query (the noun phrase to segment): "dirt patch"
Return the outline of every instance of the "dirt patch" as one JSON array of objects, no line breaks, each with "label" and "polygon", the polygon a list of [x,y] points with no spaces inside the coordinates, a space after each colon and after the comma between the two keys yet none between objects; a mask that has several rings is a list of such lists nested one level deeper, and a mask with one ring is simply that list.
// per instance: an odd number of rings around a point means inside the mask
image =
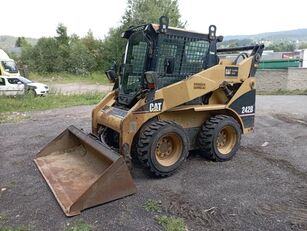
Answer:
[{"label": "dirt patch", "polygon": [[281,114],[274,114],[274,118],[275,117],[280,120],[287,123],[293,124],[297,124],[305,126],[307,126],[307,120],[306,120],[302,118],[294,118],[292,114],[292,117],[291,115]]},{"label": "dirt patch", "polygon": [[224,211],[223,208],[213,207],[206,207],[201,201],[197,205],[192,199],[191,201],[181,194],[170,192],[172,191],[167,191],[164,193],[168,195],[168,201],[166,201],[164,205],[164,209],[167,213],[175,216],[184,218],[187,221],[194,221],[192,226],[201,227],[205,227],[208,229],[221,229],[227,224],[233,223],[233,219],[236,214],[229,214]]},{"label": "dirt patch", "polygon": [[271,165],[298,177],[302,179],[302,181],[297,181],[293,189],[293,193],[295,196],[288,200],[281,198],[280,202],[274,203],[269,203],[261,205],[256,209],[260,214],[266,216],[276,216],[277,214],[281,216],[285,216],[285,220],[290,224],[292,230],[305,230],[307,227],[307,172],[303,172],[299,170],[292,164],[288,161],[283,159],[279,159],[270,157],[270,153],[267,153],[261,149],[257,149],[257,150],[245,147],[242,147],[241,150],[243,150],[254,155],[256,158],[260,158],[268,161]]},{"label": "dirt patch", "polygon": [[275,166],[291,173],[295,175],[300,177],[307,182],[307,172],[304,172],[297,169],[296,166],[295,166],[288,161],[283,159],[279,159],[270,157],[271,156],[270,153],[266,153],[264,150],[258,149],[254,149],[246,147],[241,147],[241,150],[245,150],[244,151],[254,155],[259,158],[259,157],[262,158],[267,161],[271,164]]}]

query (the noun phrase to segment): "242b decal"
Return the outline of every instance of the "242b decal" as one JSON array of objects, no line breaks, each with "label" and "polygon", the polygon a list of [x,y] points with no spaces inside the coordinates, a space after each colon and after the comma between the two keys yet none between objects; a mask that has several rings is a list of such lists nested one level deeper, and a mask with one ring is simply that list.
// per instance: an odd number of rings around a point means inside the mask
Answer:
[{"label": "242b decal", "polygon": [[242,109],[241,114],[249,114],[254,112],[254,106],[242,106]]}]

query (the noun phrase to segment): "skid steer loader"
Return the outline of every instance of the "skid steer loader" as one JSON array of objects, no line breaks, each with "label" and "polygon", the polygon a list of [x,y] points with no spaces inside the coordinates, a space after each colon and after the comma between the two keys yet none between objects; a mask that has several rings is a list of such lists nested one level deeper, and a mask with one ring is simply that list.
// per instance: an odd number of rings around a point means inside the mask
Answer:
[{"label": "skid steer loader", "polygon": [[[225,161],[231,159],[236,153],[239,147],[241,134],[253,132],[255,113],[255,74],[264,46],[258,45],[225,49],[217,49],[217,43],[223,40],[223,36],[216,36],[216,26],[209,26],[209,34],[204,34],[168,27],[168,17],[161,16],[159,24],[148,24],[130,28],[121,35],[128,41],[122,63],[118,74],[115,65],[105,73],[115,86],[92,111],[92,134],[86,135],[72,125],[39,152],[34,160],[62,208],[67,216],[79,214],[81,210],[135,193],[136,189],[128,168],[132,157],[136,157],[153,175],[164,177],[173,174],[186,159],[190,150],[198,149],[206,156],[216,161]],[[240,52],[236,58],[221,58],[226,53],[232,56],[234,52]]]}]

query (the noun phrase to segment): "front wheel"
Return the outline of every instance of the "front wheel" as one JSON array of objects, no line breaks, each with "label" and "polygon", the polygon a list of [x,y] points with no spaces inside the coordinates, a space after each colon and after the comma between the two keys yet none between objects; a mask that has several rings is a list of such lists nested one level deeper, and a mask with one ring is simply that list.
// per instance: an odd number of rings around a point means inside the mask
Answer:
[{"label": "front wheel", "polygon": [[32,97],[36,97],[37,95],[34,89],[31,89],[27,91],[27,95],[28,95]]},{"label": "front wheel", "polygon": [[180,126],[175,123],[166,121],[154,121],[146,125],[139,136],[136,148],[138,157],[143,165],[149,169],[153,173],[157,176],[163,177],[168,176],[174,173],[180,166],[184,161],[188,154],[188,149],[187,147],[188,143],[187,138],[184,131]]},{"label": "front wheel", "polygon": [[229,160],[236,154],[238,149],[240,145],[241,133],[241,129],[239,124],[234,118],[224,115],[218,115],[210,118],[202,127],[199,134],[198,139],[198,143],[200,147],[202,154],[210,159],[217,161],[225,161]]}]

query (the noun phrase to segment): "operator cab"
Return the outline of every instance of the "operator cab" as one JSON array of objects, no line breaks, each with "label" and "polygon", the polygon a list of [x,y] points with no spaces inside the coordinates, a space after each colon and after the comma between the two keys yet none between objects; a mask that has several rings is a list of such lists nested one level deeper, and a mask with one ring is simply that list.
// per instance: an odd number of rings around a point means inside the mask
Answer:
[{"label": "operator cab", "polygon": [[[216,43],[223,40],[223,36],[215,37],[216,26],[209,26],[209,34],[205,34],[183,30],[178,28],[168,27],[168,18],[163,15],[160,19],[160,25],[156,24],[148,24],[130,28],[121,35],[128,40],[117,83],[119,95],[118,96],[118,102],[131,108],[145,90],[147,92],[153,89],[159,89],[182,80],[202,70],[216,65],[219,61],[216,52]],[[113,79],[108,70],[106,73],[109,79]]]}]

